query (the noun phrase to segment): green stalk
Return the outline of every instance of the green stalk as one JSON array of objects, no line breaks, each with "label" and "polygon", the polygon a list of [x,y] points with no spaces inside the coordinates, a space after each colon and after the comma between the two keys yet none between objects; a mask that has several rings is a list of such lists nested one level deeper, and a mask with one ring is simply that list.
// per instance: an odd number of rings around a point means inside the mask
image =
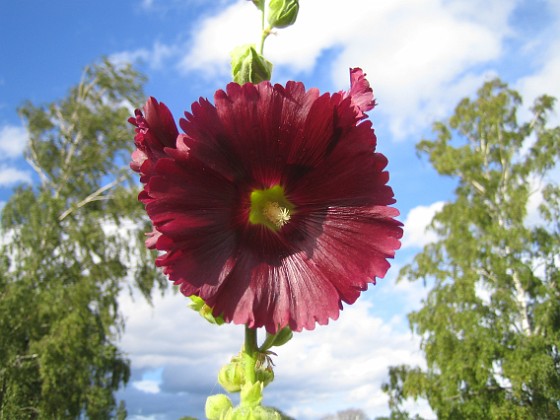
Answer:
[{"label": "green stalk", "polygon": [[267,37],[269,36],[271,29],[270,27],[266,28],[265,27],[265,14],[264,7],[261,16],[261,38],[259,52],[260,55],[263,55],[264,48],[264,44]]},{"label": "green stalk", "polygon": [[258,348],[257,341],[257,330],[245,326],[245,339],[243,355],[245,369],[246,381],[252,384],[256,382],[256,374],[255,370],[257,359]]}]

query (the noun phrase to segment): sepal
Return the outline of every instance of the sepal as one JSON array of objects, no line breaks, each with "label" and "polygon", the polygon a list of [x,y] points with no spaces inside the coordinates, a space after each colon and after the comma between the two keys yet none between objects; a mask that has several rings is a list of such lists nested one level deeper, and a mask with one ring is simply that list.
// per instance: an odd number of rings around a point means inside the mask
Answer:
[{"label": "sepal", "polygon": [[265,340],[258,351],[265,352],[269,349],[274,346],[278,347],[283,345],[292,339],[293,335],[292,330],[287,326],[282,329],[275,334],[268,333]]},{"label": "sepal", "polygon": [[262,401],[263,397],[263,392],[264,384],[259,381],[252,384],[247,382],[241,389],[240,394],[240,407],[255,407],[259,406]]},{"label": "sepal", "polygon": [[213,324],[220,325],[224,324],[224,320],[222,316],[214,316],[212,312],[212,308],[207,305],[203,299],[196,295],[192,295],[188,297],[191,299],[191,303],[189,303],[189,307],[194,310],[198,312],[204,318],[209,322]]}]

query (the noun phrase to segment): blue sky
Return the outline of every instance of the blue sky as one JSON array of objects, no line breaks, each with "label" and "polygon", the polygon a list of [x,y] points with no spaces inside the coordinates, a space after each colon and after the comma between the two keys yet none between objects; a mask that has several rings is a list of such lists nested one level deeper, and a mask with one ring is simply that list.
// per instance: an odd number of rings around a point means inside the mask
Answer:
[{"label": "blue sky", "polygon": [[[273,81],[300,80],[325,92],[348,88],[348,67],[361,66],[366,72],[380,104],[370,114],[378,136],[378,150],[388,156],[391,180],[406,229],[402,247],[387,277],[366,292],[354,306],[345,308],[339,320],[300,335],[278,351],[276,379],[265,394],[266,402],[298,418],[312,419],[350,407],[363,409],[370,417],[387,414],[386,398],[379,389],[390,364],[421,363],[417,340],[407,330],[406,313],[417,307],[426,292],[420,284],[394,282],[398,270],[431,238],[423,229],[441,203],[452,198],[453,181],[438,177],[426,162],[416,158],[413,144],[430,135],[431,122],[449,115],[460,98],[473,94],[485,80],[498,76],[520,91],[528,104],[542,92],[560,97],[560,1],[548,0],[301,0],[300,18],[294,27],[282,30],[268,41],[264,52],[275,65]],[[229,81],[228,52],[236,45],[257,41],[260,22],[255,8],[245,0],[101,0],[97,1],[73,0],[0,0],[0,204],[8,199],[14,185],[35,182],[33,172],[22,157],[27,135],[15,110],[26,99],[38,104],[61,98],[79,80],[83,67],[105,55],[116,61],[132,61],[150,77],[145,92],[168,104],[177,118],[200,96],[209,97]],[[127,319],[127,331],[120,342],[132,360],[133,376],[128,387],[118,395],[127,401],[130,418],[168,420],[189,414],[202,417],[205,395],[220,392],[215,379],[219,368],[241,345],[241,327],[212,327],[187,310],[183,296],[170,294],[157,298],[153,307],[122,294],[121,305]],[[411,405],[412,411],[430,414],[423,403]]]}]

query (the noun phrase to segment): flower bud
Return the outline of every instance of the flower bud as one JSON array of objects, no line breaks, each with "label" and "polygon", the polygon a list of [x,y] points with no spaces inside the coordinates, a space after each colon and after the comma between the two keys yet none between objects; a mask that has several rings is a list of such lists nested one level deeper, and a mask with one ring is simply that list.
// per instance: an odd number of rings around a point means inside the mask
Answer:
[{"label": "flower bud", "polygon": [[242,360],[238,357],[233,357],[230,363],[222,367],[218,375],[218,381],[225,390],[229,392],[239,392],[244,384],[245,382],[245,373],[243,364]]},{"label": "flower bud", "polygon": [[256,380],[262,382],[264,387],[265,387],[274,380],[274,374],[273,369],[269,366],[266,367],[262,366],[257,369],[256,370],[255,374],[256,376]]},{"label": "flower bud", "polygon": [[225,417],[226,413],[231,410],[233,406],[231,400],[224,394],[216,394],[208,397],[206,401],[205,408],[205,413],[206,417],[210,420],[219,420]]},{"label": "flower bud", "polygon": [[268,21],[271,27],[276,28],[284,28],[293,25],[296,21],[299,9],[299,5],[298,0],[270,0],[269,7]]},{"label": "flower bud", "polygon": [[231,61],[233,81],[237,83],[242,84],[249,82],[256,84],[262,81],[266,81],[271,79],[272,69],[273,65],[255,50],[254,45],[243,45],[245,46],[236,47],[231,53]]}]

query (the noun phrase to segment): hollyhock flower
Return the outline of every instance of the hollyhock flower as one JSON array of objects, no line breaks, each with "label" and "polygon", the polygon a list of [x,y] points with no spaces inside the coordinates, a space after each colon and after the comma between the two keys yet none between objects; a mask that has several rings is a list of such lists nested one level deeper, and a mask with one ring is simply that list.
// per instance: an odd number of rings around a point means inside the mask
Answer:
[{"label": "hollyhock flower", "polygon": [[275,333],[285,326],[299,332],[337,318],[343,302],[352,304],[374,279],[384,276],[390,265],[387,261],[400,246],[401,223],[393,219],[399,211],[389,206],[395,202],[385,169],[387,158],[375,152],[376,138],[371,124],[364,113],[374,107],[373,93],[361,69],[352,69],[349,91],[321,95],[317,89],[306,90],[301,82],[288,82],[285,86],[266,83],[240,85],[233,83],[215,93],[214,104],[201,98],[179,122],[184,134],[179,134],[168,107],[152,98],[130,121],[136,126],[136,146],[131,167],[140,174],[145,187],[140,196],[154,227],[147,244],[163,252],[155,261],[186,296],[197,295],[227,322],[245,324],[252,328],[264,326],[268,332]]}]

